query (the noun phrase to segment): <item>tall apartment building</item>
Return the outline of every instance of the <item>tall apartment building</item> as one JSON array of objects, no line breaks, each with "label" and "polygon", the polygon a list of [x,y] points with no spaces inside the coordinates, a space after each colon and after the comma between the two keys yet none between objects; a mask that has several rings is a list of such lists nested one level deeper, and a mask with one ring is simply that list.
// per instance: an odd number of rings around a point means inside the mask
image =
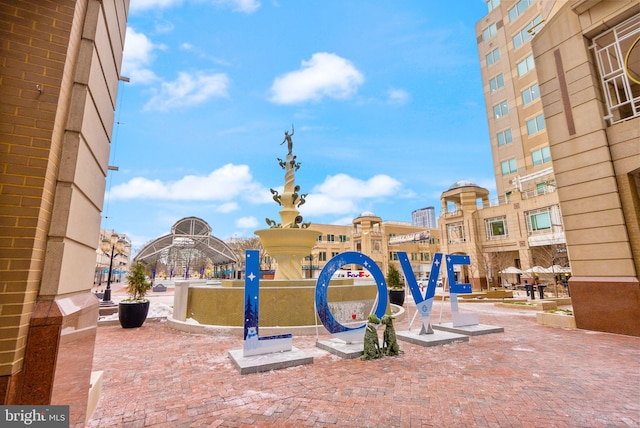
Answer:
[{"label": "tall apartment building", "polygon": [[[531,47],[531,37],[541,28],[562,2],[537,0],[487,0],[488,14],[475,25],[489,131],[489,137],[498,197],[495,201],[489,200],[489,192],[470,182],[457,182],[441,195],[442,212],[439,224],[445,250],[450,253],[465,253],[471,256],[471,266],[465,269],[464,277],[477,289],[513,282],[537,281],[535,270],[546,269],[568,270],[568,266],[563,225],[537,75]],[[500,272],[510,267],[522,270],[522,275],[507,278]]]},{"label": "tall apartment building", "polygon": [[0,97],[2,104],[0,115],[0,334],[0,403],[4,405],[70,405],[69,427],[83,427],[97,397],[91,393],[98,380],[91,377],[99,306],[98,299],[91,293],[103,202],[116,98],[127,20],[129,0],[47,0],[0,0]]},{"label": "tall apartment building", "polygon": [[488,14],[475,25],[483,81],[498,201],[489,201],[487,190],[469,182],[457,182],[442,194],[440,226],[445,252],[470,254],[471,265],[464,273],[475,289],[505,281],[504,271],[508,266],[523,271],[515,282],[536,280],[535,270],[546,270],[572,277],[568,280],[578,327],[640,336],[640,287],[638,281],[640,266],[639,186],[640,152],[640,3],[630,0],[609,1],[603,0],[487,0]]},{"label": "tall apartment building", "polygon": [[435,212],[435,207],[431,206],[412,211],[412,224],[414,227],[437,228],[437,222]]}]

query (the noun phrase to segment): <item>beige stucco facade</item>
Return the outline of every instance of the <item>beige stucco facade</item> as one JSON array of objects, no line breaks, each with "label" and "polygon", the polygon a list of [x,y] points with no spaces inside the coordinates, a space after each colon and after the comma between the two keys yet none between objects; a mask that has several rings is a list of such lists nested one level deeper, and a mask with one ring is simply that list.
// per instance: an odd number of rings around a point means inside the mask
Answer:
[{"label": "beige stucco facade", "polygon": [[3,37],[0,43],[0,96],[2,103],[0,137],[0,330],[0,395],[3,404],[71,404],[70,426],[83,426],[86,418],[99,301],[90,292],[93,280],[112,129],[127,18],[128,0],[103,2],[96,0],[57,0],[42,2],[0,0],[2,8]]},{"label": "beige stucco facade", "polygon": [[454,186],[442,195],[441,231],[444,251],[469,254],[478,267],[468,270],[475,288],[482,287],[507,265],[524,270],[553,263],[570,270],[572,276],[569,282],[578,327],[640,336],[640,298],[638,282],[640,241],[638,185],[640,181],[640,45],[640,3],[629,0],[611,1],[589,0],[560,1],[552,0],[503,0],[487,2],[489,12],[476,26],[498,199],[492,202],[478,186]]},{"label": "beige stucco facade", "polygon": [[[550,144],[573,276],[570,282],[577,327],[640,336],[640,203],[638,198],[640,179],[640,91],[640,84],[629,77],[630,73],[640,77],[640,47],[628,52],[634,40],[640,39],[640,4],[633,1],[573,1],[564,5],[535,37],[532,43],[540,85]],[[631,58],[626,71],[619,60],[620,53]],[[609,74],[619,73],[615,80],[607,80]],[[623,93],[627,90],[625,97],[616,98],[611,95]]]},{"label": "beige stucco facade", "polygon": [[440,234],[438,229],[432,228],[417,227],[405,222],[386,221],[370,212],[365,212],[354,219],[351,225],[346,226],[319,224],[312,224],[310,228],[319,232],[320,235],[310,255],[312,261],[310,270],[309,256],[302,262],[307,278],[311,277],[316,278],[326,263],[334,256],[347,251],[356,251],[367,255],[374,261],[385,275],[391,263],[403,274],[397,256],[397,252],[402,251],[407,253],[416,278],[428,278],[434,253],[440,252]]}]

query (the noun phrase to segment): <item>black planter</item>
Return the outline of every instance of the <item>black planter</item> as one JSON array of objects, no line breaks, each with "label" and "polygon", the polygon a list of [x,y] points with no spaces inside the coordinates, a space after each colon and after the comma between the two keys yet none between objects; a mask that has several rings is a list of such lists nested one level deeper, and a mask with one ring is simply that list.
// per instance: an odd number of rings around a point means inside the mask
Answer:
[{"label": "black planter", "polygon": [[401,306],[404,304],[405,296],[405,291],[404,289],[398,290],[390,289],[389,292],[389,299],[391,304],[395,304],[396,305]]},{"label": "black planter", "polygon": [[148,300],[143,302],[120,302],[118,306],[118,316],[120,324],[124,328],[137,328],[143,325],[144,321],[145,321],[149,310],[150,303]]}]

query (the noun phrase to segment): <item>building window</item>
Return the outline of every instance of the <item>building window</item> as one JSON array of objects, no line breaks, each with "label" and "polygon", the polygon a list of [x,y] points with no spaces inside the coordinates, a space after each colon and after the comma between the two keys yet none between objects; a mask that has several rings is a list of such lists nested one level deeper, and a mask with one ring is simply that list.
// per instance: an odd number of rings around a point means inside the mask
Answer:
[{"label": "building window", "polygon": [[494,115],[495,119],[498,119],[508,114],[508,105],[506,100],[498,104],[493,107]]},{"label": "building window", "polygon": [[534,166],[540,165],[551,161],[550,151],[548,146],[546,146],[542,148],[537,150],[532,151],[531,153],[533,165]]},{"label": "building window", "polygon": [[333,258],[339,255],[341,253],[337,252],[332,252],[331,254],[332,258]]},{"label": "building window", "polygon": [[503,146],[512,142],[512,133],[511,129],[508,129],[501,132],[497,133],[497,136],[498,146]]},{"label": "building window", "polygon": [[608,121],[610,125],[633,118],[640,117],[640,63],[638,59],[640,48],[638,37],[640,29],[640,16],[636,15],[593,38],[591,46],[596,62],[601,84],[606,112],[604,119]]},{"label": "building window", "polygon": [[411,261],[418,261],[418,254],[414,252],[412,252],[411,255]]},{"label": "building window", "polygon": [[327,241],[330,242],[335,242],[335,235],[331,234],[327,234]]},{"label": "building window", "polygon": [[517,166],[516,159],[514,158],[509,160],[501,162],[501,168],[502,174],[503,176],[518,172],[517,171]]},{"label": "building window", "polygon": [[487,2],[488,12],[489,12],[495,8],[500,5],[500,0],[487,0]]},{"label": "building window", "polygon": [[541,17],[538,15],[535,19],[514,35],[512,39],[513,43],[515,49],[520,48],[519,47],[530,39],[532,35],[529,30],[535,26],[542,21]]},{"label": "building window", "polygon": [[491,92],[493,92],[500,88],[504,86],[504,81],[503,74],[501,73],[493,78],[489,81],[490,87]]},{"label": "building window", "polygon": [[326,262],[327,260],[327,256],[326,252],[319,252],[318,255],[318,261],[322,262]]},{"label": "building window", "polygon": [[510,22],[512,22],[526,10],[530,5],[534,3],[535,0],[519,0],[516,5],[510,9],[509,9],[508,13]]},{"label": "building window", "polygon": [[539,115],[526,121],[526,123],[528,135],[532,135],[545,129],[545,123],[543,114]]},{"label": "building window", "polygon": [[551,216],[551,211],[549,207],[543,209],[532,211],[525,213],[527,224],[528,232],[531,234],[550,231],[552,227]]},{"label": "building window", "polygon": [[345,235],[339,235],[339,242],[343,243],[346,242],[347,242],[347,236]]},{"label": "building window", "polygon": [[528,56],[523,60],[517,64],[518,75],[520,76],[520,77],[524,75],[535,68],[535,65],[533,56],[532,54]]},{"label": "building window", "polygon": [[523,91],[521,93],[523,105],[526,105],[539,98],[540,96],[538,83],[535,84],[527,88]]},{"label": "building window", "polygon": [[389,252],[389,260],[396,261],[398,260],[398,257],[397,252]]},{"label": "building window", "polygon": [[500,52],[499,48],[497,48],[487,54],[486,57],[487,66],[490,66],[500,60]]},{"label": "building window", "polygon": [[373,240],[372,243],[372,253],[377,254],[383,253],[382,252],[382,241],[380,240]]},{"label": "building window", "polygon": [[506,217],[502,216],[500,217],[491,218],[485,220],[485,223],[487,238],[489,240],[505,239],[508,235]]},{"label": "building window", "polygon": [[482,37],[483,41],[486,41],[496,35],[497,31],[497,27],[495,23],[493,23],[488,27],[484,29],[482,33]]},{"label": "building window", "polygon": [[420,253],[420,261],[423,262],[429,262],[430,260],[430,253],[426,252],[422,252],[424,253]]},{"label": "building window", "polygon": [[462,222],[457,222],[459,223],[454,223],[447,225],[447,234],[449,244],[460,243],[465,242],[464,227]]},{"label": "building window", "polygon": [[558,231],[562,231],[562,221],[559,207],[558,205],[551,206],[531,211],[525,212],[525,218],[527,225],[528,233],[533,234],[550,233]]}]

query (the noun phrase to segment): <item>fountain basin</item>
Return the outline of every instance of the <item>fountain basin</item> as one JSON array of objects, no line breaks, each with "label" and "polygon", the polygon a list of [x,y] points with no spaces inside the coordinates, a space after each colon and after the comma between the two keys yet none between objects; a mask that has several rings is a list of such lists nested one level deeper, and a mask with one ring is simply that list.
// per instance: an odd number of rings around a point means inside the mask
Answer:
[{"label": "fountain basin", "polygon": [[[261,327],[294,326],[303,326],[322,325],[316,315],[315,300],[316,281],[312,280],[290,281],[285,283],[282,281],[260,280],[260,299],[259,303],[260,313],[259,323]],[[184,317],[193,319],[201,324],[216,326],[241,326],[245,323],[243,319],[245,294],[243,285],[244,281],[225,281],[222,286],[188,286],[188,291]],[[364,322],[377,301],[377,288],[376,284],[355,285],[349,280],[339,280],[335,285],[332,280],[327,293],[329,304],[337,319],[344,323],[351,321]]]},{"label": "fountain basin", "polygon": [[321,233],[310,229],[292,228],[271,228],[267,229],[258,230],[254,232],[259,237],[266,252],[272,257],[276,259],[277,265],[274,280],[300,280],[303,278],[302,273],[302,260],[305,256],[309,256],[313,247]]}]

